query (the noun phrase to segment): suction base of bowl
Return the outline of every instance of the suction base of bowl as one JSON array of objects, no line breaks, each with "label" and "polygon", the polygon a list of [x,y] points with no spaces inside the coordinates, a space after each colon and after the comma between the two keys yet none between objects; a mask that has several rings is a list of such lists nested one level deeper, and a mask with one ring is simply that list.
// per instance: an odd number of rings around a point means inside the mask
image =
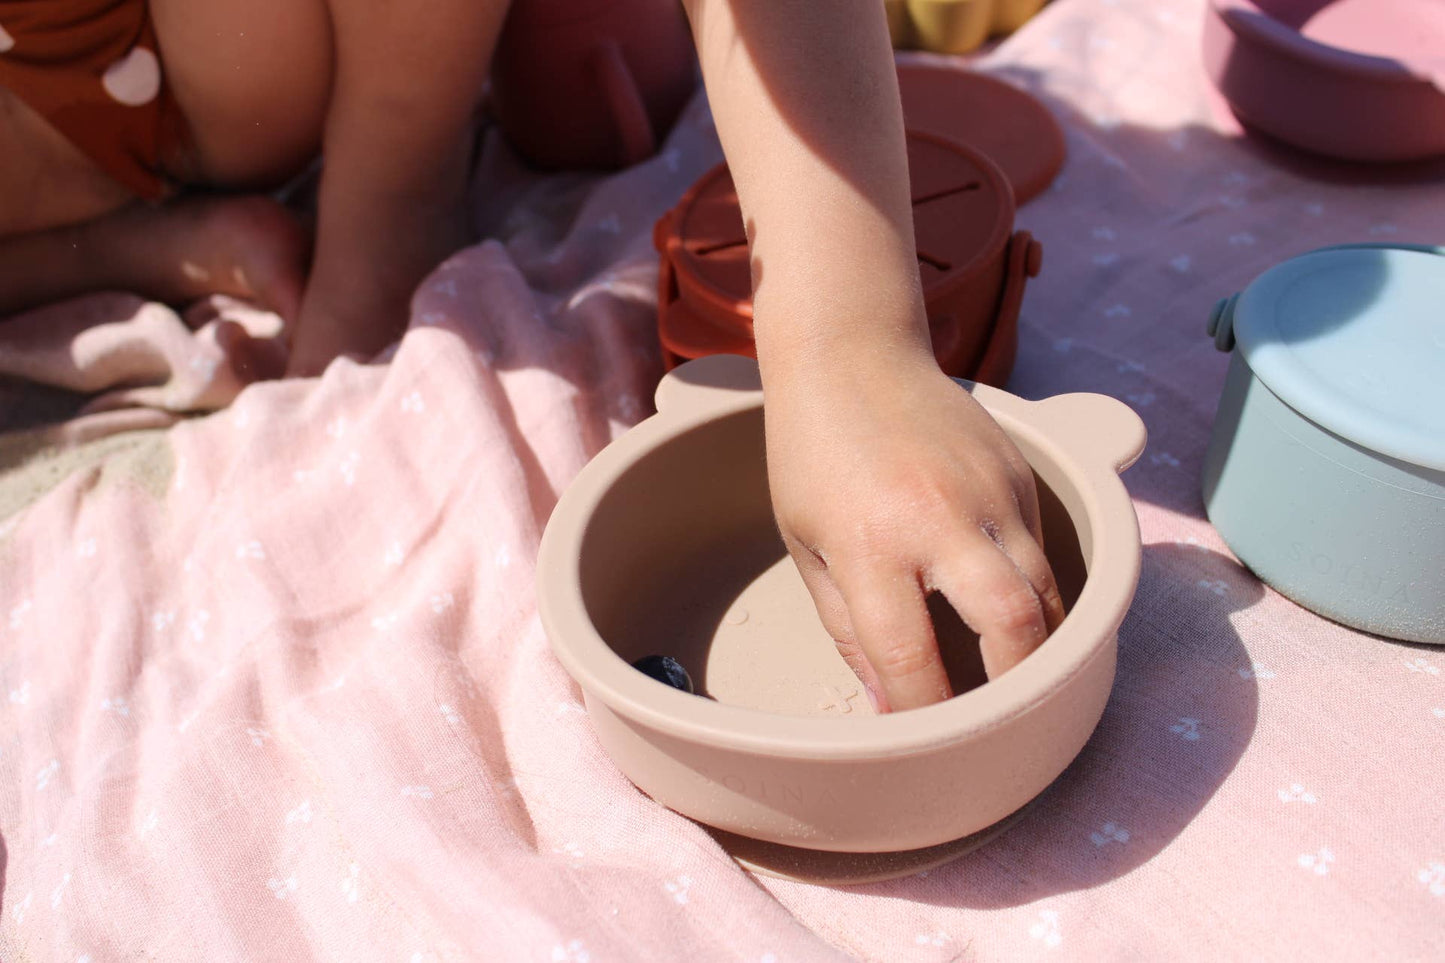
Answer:
[{"label": "suction base of bowl", "polygon": [[820,851],[757,840],[709,827],[703,826],[732,858],[744,868],[756,874],[791,881],[837,886],[877,882],[904,877],[941,866],[986,845],[1017,822],[1030,807],[1026,806],[1002,820],[966,837],[929,847],[914,850],[878,853],[849,853]]}]

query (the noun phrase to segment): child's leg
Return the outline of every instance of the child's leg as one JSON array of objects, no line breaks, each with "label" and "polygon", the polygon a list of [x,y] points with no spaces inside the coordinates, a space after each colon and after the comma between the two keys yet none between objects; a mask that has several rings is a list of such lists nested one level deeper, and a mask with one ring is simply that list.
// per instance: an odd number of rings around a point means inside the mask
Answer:
[{"label": "child's leg", "polygon": [[0,239],[0,319],[30,308],[92,291],[124,290],[172,304],[184,304],[210,294],[226,294],[260,303],[289,319],[298,315],[308,239],[294,217],[277,203],[260,195],[222,198],[188,198],[156,207],[133,202],[88,221]]},{"label": "child's leg", "polygon": [[129,192],[106,174],[22,100],[0,86],[0,237],[85,221],[123,205],[131,198]]},{"label": "child's leg", "polygon": [[306,243],[300,228],[287,212],[268,198],[250,197],[187,200],[160,206],[144,206],[16,96],[0,88],[0,319],[31,307],[96,290],[121,289],[179,304],[215,292],[250,298],[293,318],[298,310]]},{"label": "child's leg", "polygon": [[194,128],[199,169],[206,178],[225,183],[262,181],[320,146],[326,158],[319,191],[316,251],[299,320],[292,371],[315,373],[339,352],[372,353],[392,340],[406,321],[409,298],[424,274],[470,239],[465,197],[472,120],[507,0],[433,0],[421,5],[403,0],[150,0],[175,96]]},{"label": "child's leg", "polygon": [[[507,5],[506,0],[432,0],[420,16],[415,5],[397,0],[150,0],[164,77],[192,132],[194,149],[167,164],[176,180],[233,189],[273,186],[301,169],[320,144],[327,155],[319,196],[317,247],[300,314],[295,370],[316,371],[340,351],[370,352],[384,346],[405,320],[407,303],[420,277],[470,238],[464,201],[471,120]],[[73,208],[39,211],[0,230],[0,315],[39,298],[51,299],[108,285],[170,297],[233,290],[234,267],[240,267],[254,293],[285,313],[302,276],[293,227],[264,209],[270,202],[253,198],[156,209],[125,209],[123,196],[86,197],[80,179],[105,177],[93,169],[53,183],[50,192],[77,201]],[[0,113],[0,145],[24,153],[56,133],[28,134]],[[7,181],[0,165],[0,210],[25,189],[23,171]],[[243,230],[214,230],[214,218],[246,220]]]},{"label": "child's leg", "polygon": [[335,66],[333,35],[328,0],[149,0],[150,14],[160,45],[167,86],[188,122],[194,147],[191,156],[171,159],[173,176],[189,184],[202,183],[229,188],[273,188],[300,171],[319,152]]},{"label": "child's leg", "polygon": [[[177,304],[214,292],[250,297],[294,320],[298,313],[306,258],[306,241],[296,221],[272,200],[261,196],[184,199],[145,207],[24,102],[0,88],[0,317],[49,301],[104,288],[129,290]],[[325,0],[150,0],[164,79],[192,131],[193,150],[161,161],[179,183],[237,189],[274,187],[304,168],[319,148],[333,65],[331,27]]]}]

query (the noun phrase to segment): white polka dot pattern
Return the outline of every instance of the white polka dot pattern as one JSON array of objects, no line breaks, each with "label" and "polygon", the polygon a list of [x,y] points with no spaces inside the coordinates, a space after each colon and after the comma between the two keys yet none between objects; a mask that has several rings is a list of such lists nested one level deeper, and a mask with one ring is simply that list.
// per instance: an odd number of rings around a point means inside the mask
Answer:
[{"label": "white polka dot pattern", "polygon": [[103,87],[114,100],[126,106],[141,106],[154,100],[160,92],[161,74],[159,61],[153,52],[144,47],[136,47],[106,70],[102,80]]}]

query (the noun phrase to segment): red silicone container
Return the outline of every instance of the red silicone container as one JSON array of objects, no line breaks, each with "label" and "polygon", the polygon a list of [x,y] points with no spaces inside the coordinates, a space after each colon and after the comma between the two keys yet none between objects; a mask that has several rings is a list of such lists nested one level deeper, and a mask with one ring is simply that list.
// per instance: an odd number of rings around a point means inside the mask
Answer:
[{"label": "red silicone container", "polygon": [[[1027,277],[1038,274],[1042,250],[1026,231],[1013,232],[1015,205],[1011,185],[999,167],[980,152],[932,135],[909,132],[908,151],[919,267],[935,354],[946,373],[998,386],[1008,381],[1017,348],[1017,318]],[[722,164],[704,175],[656,226],[653,239],[661,256],[659,299],[659,335],[669,369],[684,360],[723,352],[754,357],[748,252],[737,195],[728,169]]]},{"label": "red silicone container", "polygon": [[1047,107],[1035,96],[1004,81],[954,65],[911,61],[899,62],[897,71],[905,123],[908,130],[931,134],[981,151],[1003,171],[1012,186],[1016,203],[1021,206],[1049,187],[1066,159],[1066,146],[1062,129]]}]

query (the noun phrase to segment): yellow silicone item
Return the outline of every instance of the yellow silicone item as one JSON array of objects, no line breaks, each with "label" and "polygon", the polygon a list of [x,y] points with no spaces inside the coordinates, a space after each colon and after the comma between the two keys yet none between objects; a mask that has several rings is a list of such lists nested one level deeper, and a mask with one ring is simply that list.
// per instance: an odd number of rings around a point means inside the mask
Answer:
[{"label": "yellow silicone item", "polygon": [[975,50],[990,36],[1010,33],[1032,17],[1043,5],[1046,0],[884,0],[893,45],[897,48],[917,48],[937,53],[960,54]]}]

